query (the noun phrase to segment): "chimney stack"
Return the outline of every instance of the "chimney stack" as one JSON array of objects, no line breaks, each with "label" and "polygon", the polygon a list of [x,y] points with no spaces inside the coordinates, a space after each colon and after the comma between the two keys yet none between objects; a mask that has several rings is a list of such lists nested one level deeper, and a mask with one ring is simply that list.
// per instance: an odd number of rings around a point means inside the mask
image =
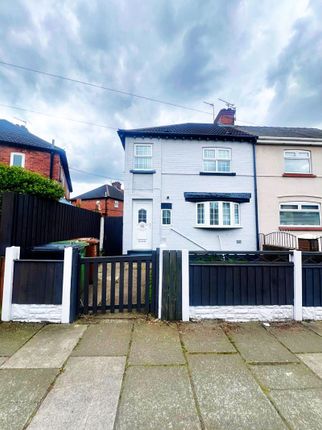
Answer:
[{"label": "chimney stack", "polygon": [[236,110],[231,108],[223,108],[225,109],[221,109],[217,115],[217,116],[214,121],[214,124],[218,125],[229,126],[233,126],[235,123],[235,116]]},{"label": "chimney stack", "polygon": [[117,181],[113,182],[112,181],[112,186],[113,186],[119,190],[123,190],[121,188],[121,183]]}]

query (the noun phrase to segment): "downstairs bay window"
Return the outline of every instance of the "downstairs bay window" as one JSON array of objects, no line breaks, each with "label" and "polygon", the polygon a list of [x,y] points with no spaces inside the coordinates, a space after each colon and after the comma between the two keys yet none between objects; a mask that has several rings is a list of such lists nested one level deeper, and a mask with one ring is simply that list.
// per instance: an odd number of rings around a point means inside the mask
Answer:
[{"label": "downstairs bay window", "polygon": [[206,228],[236,228],[240,227],[240,214],[239,203],[232,202],[218,201],[210,201],[208,202],[202,202],[196,204],[196,226]]}]

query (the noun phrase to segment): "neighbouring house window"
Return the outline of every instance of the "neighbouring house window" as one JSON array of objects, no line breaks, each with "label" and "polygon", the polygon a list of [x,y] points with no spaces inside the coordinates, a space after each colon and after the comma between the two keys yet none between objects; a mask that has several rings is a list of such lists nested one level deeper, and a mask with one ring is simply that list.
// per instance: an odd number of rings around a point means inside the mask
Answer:
[{"label": "neighbouring house window", "polygon": [[307,202],[286,202],[280,204],[280,225],[290,225],[298,226],[296,225],[307,226],[320,226],[320,204],[313,203]]},{"label": "neighbouring house window", "polygon": [[300,173],[307,174],[311,173],[311,155],[310,151],[292,150],[285,150],[284,155],[285,173]]},{"label": "neighbouring house window", "polygon": [[196,214],[197,222],[197,226],[204,227],[218,228],[233,227],[240,227],[240,218],[239,203],[230,202],[212,201],[210,202],[197,203],[197,216]]},{"label": "neighbouring house window", "polygon": [[143,223],[141,222],[146,223],[147,221],[147,211],[144,209],[140,209],[138,212],[138,223]]},{"label": "neighbouring house window", "polygon": [[25,163],[25,154],[19,153],[11,153],[10,156],[10,166],[24,167]]},{"label": "neighbouring house window", "polygon": [[152,145],[150,144],[135,144],[134,147],[134,169],[141,170],[148,170],[152,169]]},{"label": "neighbouring house window", "polygon": [[208,172],[230,172],[231,166],[231,149],[221,148],[203,148],[203,171]]},{"label": "neighbouring house window", "polygon": [[161,210],[162,216],[162,225],[171,225],[171,209],[163,209]]},{"label": "neighbouring house window", "polygon": [[119,207],[119,203],[116,199],[114,202],[114,208],[118,208]]}]

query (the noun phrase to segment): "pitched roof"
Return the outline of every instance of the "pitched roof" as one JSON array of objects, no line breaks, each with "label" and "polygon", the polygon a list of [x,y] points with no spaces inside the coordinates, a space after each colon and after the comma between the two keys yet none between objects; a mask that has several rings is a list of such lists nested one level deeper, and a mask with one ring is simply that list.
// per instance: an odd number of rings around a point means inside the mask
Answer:
[{"label": "pitched roof", "polygon": [[196,139],[217,140],[228,140],[247,141],[252,142],[256,141],[256,137],[252,134],[246,132],[235,127],[227,126],[223,126],[211,123],[186,123],[182,124],[177,124],[162,126],[127,130],[119,129],[118,133],[124,147],[125,144],[125,137],[129,136],[136,137],[149,137],[172,138],[190,139],[192,138]]},{"label": "pitched roof", "polygon": [[235,126],[238,130],[255,135],[261,137],[265,136],[270,137],[274,137],[307,138],[311,138],[322,139],[322,130],[315,128],[290,127],[281,127],[259,126]]},{"label": "pitched roof", "polygon": [[105,198],[109,198],[123,201],[124,197],[124,195],[123,191],[111,185],[106,184],[94,189],[89,191],[85,193],[72,198],[73,201],[78,199],[85,200],[98,199]]},{"label": "pitched roof", "polygon": [[4,143],[20,147],[37,149],[38,150],[49,152],[49,151],[53,151],[59,154],[63,168],[65,173],[66,179],[68,185],[69,191],[72,191],[72,186],[66,153],[63,149],[53,145],[46,141],[29,132],[27,128],[23,126],[16,125],[4,119],[0,119],[0,144]]}]

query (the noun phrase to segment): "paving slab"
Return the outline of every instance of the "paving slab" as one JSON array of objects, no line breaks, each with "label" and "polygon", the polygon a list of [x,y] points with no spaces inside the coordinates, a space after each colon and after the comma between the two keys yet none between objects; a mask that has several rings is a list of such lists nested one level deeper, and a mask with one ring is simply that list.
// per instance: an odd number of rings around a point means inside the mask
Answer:
[{"label": "paving slab", "polygon": [[243,361],[240,356],[236,354],[222,355],[219,354],[195,355],[188,354],[188,360],[201,413],[206,429],[227,430],[273,430],[286,429],[285,425],[280,417],[268,399],[264,394]]},{"label": "paving slab", "polygon": [[302,361],[318,376],[322,379],[322,353],[309,353],[305,354],[299,354],[298,356],[300,359]]},{"label": "paving slab", "polygon": [[169,429],[174,430],[188,430],[200,429],[200,425],[189,380],[187,368],[183,366],[153,366],[149,367],[135,366],[127,369],[125,379],[115,426],[115,430],[149,430],[165,430]]},{"label": "paving slab", "polygon": [[317,334],[311,330],[307,328],[302,324],[298,323],[285,323],[281,324],[274,324],[267,329],[281,342],[290,350],[294,353],[317,352],[322,352],[322,337]]},{"label": "paving slab", "polygon": [[74,356],[114,356],[127,355],[130,342],[133,323],[129,321],[117,320],[106,320],[99,323],[90,325],[74,350],[72,354]]},{"label": "paving slab", "polygon": [[113,428],[125,365],[126,357],[71,357],[67,363],[64,372],[58,377],[54,386],[45,399],[29,425],[28,430],[76,430],[83,429],[112,430]]},{"label": "paving slab", "polygon": [[297,357],[289,351],[259,323],[244,323],[240,324],[228,324],[224,325],[224,329],[233,342],[236,348],[247,362],[256,363],[271,363],[294,362],[298,361]]},{"label": "paving slab", "polygon": [[179,329],[183,343],[188,352],[193,353],[205,353],[209,352],[218,353],[230,353],[236,352],[236,350],[218,323],[214,322],[206,322],[204,323],[182,323],[179,325]]},{"label": "paving slab", "polygon": [[137,321],[134,326],[134,331],[132,336],[132,343],[129,358],[129,364],[145,365],[150,364],[164,365],[169,364],[184,364],[185,361],[180,342],[179,335],[176,324],[168,324],[160,322],[141,322]]},{"label": "paving slab", "polygon": [[71,325],[47,325],[41,330],[28,342],[10,358],[3,364],[1,368],[61,368],[87,327],[83,325]]},{"label": "paving slab", "polygon": [[318,334],[318,335],[322,336],[322,321],[311,321],[309,322],[303,322],[303,325],[308,328],[312,330]]},{"label": "paving slab", "polygon": [[24,427],[51,385],[59,371],[58,369],[0,369],[0,429],[5,430],[20,430]]},{"label": "paving slab", "polygon": [[270,397],[278,410],[293,430],[321,430],[322,424],[322,389],[306,389],[304,390],[278,390],[270,392]]},{"label": "paving slab", "polygon": [[295,364],[259,365],[250,366],[250,369],[262,386],[269,389],[292,389],[315,388],[322,388],[322,380],[318,377],[309,369],[304,365],[299,363]]},{"label": "paving slab", "polygon": [[0,356],[11,356],[20,348],[36,333],[44,326],[44,324],[20,323],[0,323]]}]

